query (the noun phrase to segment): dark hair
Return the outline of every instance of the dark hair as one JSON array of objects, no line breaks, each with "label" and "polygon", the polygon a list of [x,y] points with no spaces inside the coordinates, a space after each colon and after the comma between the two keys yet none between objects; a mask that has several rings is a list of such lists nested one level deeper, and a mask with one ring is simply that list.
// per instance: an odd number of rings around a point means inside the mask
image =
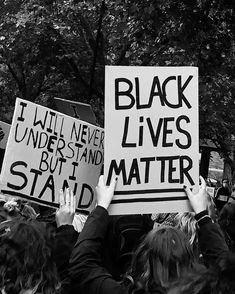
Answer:
[{"label": "dark hair", "polygon": [[219,215],[219,219],[218,221],[223,231],[224,231],[227,243],[229,245],[230,249],[235,249],[235,204],[233,203],[226,203],[223,207]]},{"label": "dark hair", "polygon": [[9,232],[2,237],[0,247],[0,287],[7,293],[15,294],[20,292],[21,290],[36,289],[40,289],[41,293],[46,294],[55,293],[59,286],[57,272],[55,264],[52,258],[52,239],[48,236],[43,224],[35,221],[28,222],[20,221],[12,225]]},{"label": "dark hair", "polygon": [[187,237],[183,232],[173,227],[160,227],[149,232],[143,241],[137,249],[133,257],[130,273],[136,283],[140,283],[145,290],[148,291],[150,286],[154,284],[159,284],[164,287],[168,288],[176,279],[180,278],[189,270],[193,269],[196,264],[196,259]]},{"label": "dark hair", "polygon": [[6,202],[5,200],[0,198],[0,207],[3,207]]},{"label": "dark hair", "polygon": [[204,268],[196,271],[192,271],[185,275],[183,279],[179,280],[169,293],[170,294],[178,293],[183,294],[206,294],[210,293],[217,294],[222,294],[226,293],[231,294],[235,294],[235,282],[234,278],[235,266],[235,256],[232,252],[228,252],[222,255],[217,262],[217,263],[212,266],[208,269]]},{"label": "dark hair", "polygon": [[235,204],[233,203],[226,203],[223,207],[219,215],[219,221],[223,221],[228,219],[229,218],[234,218],[235,220]]}]

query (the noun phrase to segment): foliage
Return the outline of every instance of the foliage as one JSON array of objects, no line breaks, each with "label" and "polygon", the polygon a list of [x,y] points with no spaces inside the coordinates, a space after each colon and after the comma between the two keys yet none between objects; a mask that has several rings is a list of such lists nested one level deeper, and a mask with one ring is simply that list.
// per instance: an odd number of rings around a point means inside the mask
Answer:
[{"label": "foliage", "polygon": [[0,73],[1,112],[0,119],[10,122],[16,96],[48,106],[54,107],[52,98],[56,96],[91,103],[102,126],[103,122],[104,82],[104,64],[114,65],[187,66],[198,66],[200,75],[200,138],[211,138],[224,152],[229,148],[227,143],[235,129],[235,107],[234,96],[235,88],[234,75],[235,43],[233,34],[235,21],[232,0],[148,0],[144,1],[118,0],[106,0],[103,14],[102,33],[100,37],[95,72],[95,76],[91,95],[90,82],[93,60],[96,49],[96,37],[100,13],[101,1],[57,0],[20,0],[12,1],[8,0],[0,3]]}]

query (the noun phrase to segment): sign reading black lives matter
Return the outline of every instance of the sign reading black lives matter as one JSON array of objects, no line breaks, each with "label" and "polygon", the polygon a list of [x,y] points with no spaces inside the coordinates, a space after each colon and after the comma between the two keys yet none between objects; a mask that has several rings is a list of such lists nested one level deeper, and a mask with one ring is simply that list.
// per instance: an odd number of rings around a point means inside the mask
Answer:
[{"label": "sign reading black lives matter", "polygon": [[127,214],[161,212],[171,212],[186,211],[190,209],[186,195],[183,189],[184,184],[196,191],[199,184],[199,153],[198,130],[198,69],[194,67],[137,67],[107,66],[105,72],[105,149],[104,168],[107,185],[117,173],[118,181],[114,198],[110,207],[110,214]]},{"label": "sign reading black lives matter", "polygon": [[103,129],[36,104],[17,98],[13,121],[7,145],[1,177],[2,185],[1,190],[3,194],[16,196],[42,204],[54,207],[58,207],[58,193],[59,189],[68,187],[72,189],[77,198],[77,211],[90,212],[94,207],[94,189],[97,184],[103,162],[103,147],[104,133]]}]

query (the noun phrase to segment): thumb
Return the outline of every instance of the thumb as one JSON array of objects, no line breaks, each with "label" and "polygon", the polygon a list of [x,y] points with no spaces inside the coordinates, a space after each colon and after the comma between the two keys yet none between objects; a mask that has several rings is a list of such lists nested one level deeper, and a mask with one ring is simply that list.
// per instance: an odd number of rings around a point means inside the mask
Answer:
[{"label": "thumb", "polygon": [[189,199],[194,195],[191,190],[190,190],[188,186],[184,186],[184,189]]},{"label": "thumb", "polygon": [[100,175],[99,179],[97,187],[98,186],[104,186],[104,176],[102,175]]},{"label": "thumb", "polygon": [[200,175],[201,184],[201,188],[206,189],[206,183],[205,179],[201,176]]}]

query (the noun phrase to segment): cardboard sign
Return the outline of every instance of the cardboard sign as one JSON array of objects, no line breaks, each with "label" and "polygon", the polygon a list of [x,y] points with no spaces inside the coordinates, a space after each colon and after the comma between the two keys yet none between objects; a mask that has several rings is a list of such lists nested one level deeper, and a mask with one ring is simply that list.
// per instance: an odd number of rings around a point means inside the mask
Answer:
[{"label": "cardboard sign", "polygon": [[104,164],[105,176],[108,184],[115,174],[119,175],[115,195],[110,208],[110,214],[127,214],[161,212],[180,212],[189,210],[187,197],[183,188],[183,184],[197,191],[199,182],[199,171],[198,114],[198,69],[194,67],[137,67],[107,66],[105,73],[105,156]]},{"label": "cardboard sign", "polygon": [[2,149],[6,149],[6,146],[10,130],[11,126],[10,124],[5,123],[1,121],[0,122],[0,148]]},{"label": "cardboard sign", "polygon": [[100,128],[51,110],[47,108],[21,99],[17,99],[12,126],[9,137],[1,175],[2,193],[9,195],[16,196],[42,204],[54,207],[58,207],[58,189],[63,189],[68,186],[73,190],[77,198],[77,211],[89,212],[94,206],[94,189],[97,184],[103,161],[103,149],[104,131]]},{"label": "cardboard sign", "polygon": [[84,103],[72,101],[60,98],[54,98],[56,105],[59,111],[63,113],[71,116],[80,120],[85,121],[94,125],[96,125],[96,118],[94,113],[90,105]]}]

